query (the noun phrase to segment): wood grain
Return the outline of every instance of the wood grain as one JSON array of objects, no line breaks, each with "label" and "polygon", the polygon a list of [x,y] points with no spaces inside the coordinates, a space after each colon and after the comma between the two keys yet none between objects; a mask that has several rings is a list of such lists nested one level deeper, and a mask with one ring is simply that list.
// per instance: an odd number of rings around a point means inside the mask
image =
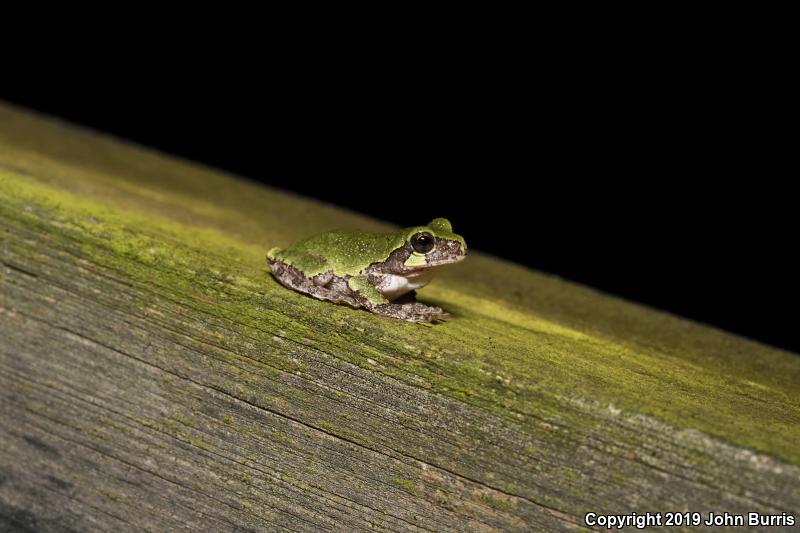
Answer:
[{"label": "wood grain", "polygon": [[798,357],[479,255],[420,295],[454,313],[448,323],[432,326],[407,324],[310,299],[281,288],[267,275],[263,255],[269,244],[282,245],[316,226],[381,224],[0,105],[0,529],[27,531],[365,531],[550,531],[584,529],[583,514],[669,511],[798,513],[800,506]]}]

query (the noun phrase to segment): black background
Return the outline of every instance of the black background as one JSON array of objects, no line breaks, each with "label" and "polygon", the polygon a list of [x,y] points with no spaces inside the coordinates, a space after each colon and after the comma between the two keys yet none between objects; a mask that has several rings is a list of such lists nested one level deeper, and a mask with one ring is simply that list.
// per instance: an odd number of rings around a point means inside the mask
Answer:
[{"label": "black background", "polygon": [[790,141],[774,127],[781,117],[780,84],[767,78],[756,89],[701,62],[669,71],[628,64],[615,69],[597,60],[586,66],[503,65],[476,70],[465,64],[456,74],[446,62],[411,77],[380,69],[279,79],[256,86],[234,79],[224,88],[144,95],[137,90],[106,88],[65,98],[63,89],[47,95],[8,91],[1,98],[150,146],[406,226],[422,224],[437,216],[446,216],[471,247],[800,353],[797,323],[796,195],[785,182],[797,177],[784,166]]}]

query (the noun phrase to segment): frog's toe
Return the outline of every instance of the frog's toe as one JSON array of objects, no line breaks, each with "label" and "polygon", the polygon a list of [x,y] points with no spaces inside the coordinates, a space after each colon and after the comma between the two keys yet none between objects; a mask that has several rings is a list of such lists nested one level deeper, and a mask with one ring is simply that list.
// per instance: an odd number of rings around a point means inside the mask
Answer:
[{"label": "frog's toe", "polygon": [[402,304],[404,319],[413,322],[433,322],[445,318],[449,316],[445,311],[438,307],[425,305],[419,302],[413,302],[415,303]]}]

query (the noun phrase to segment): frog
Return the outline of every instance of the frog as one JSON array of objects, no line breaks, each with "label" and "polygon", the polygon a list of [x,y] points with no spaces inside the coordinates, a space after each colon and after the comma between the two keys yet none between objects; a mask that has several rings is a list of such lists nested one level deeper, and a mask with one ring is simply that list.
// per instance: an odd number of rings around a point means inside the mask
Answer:
[{"label": "frog", "polygon": [[451,223],[446,218],[435,218],[426,225],[406,228],[391,232],[379,233],[356,230],[334,230],[318,234],[299,241],[284,249],[274,247],[267,252],[267,263],[275,279],[285,287],[318,299],[365,310],[383,316],[415,323],[430,323],[442,321],[450,315],[440,307],[428,305],[416,300],[416,290],[428,284],[441,269],[462,261],[467,257],[467,246],[463,237],[454,233]]}]

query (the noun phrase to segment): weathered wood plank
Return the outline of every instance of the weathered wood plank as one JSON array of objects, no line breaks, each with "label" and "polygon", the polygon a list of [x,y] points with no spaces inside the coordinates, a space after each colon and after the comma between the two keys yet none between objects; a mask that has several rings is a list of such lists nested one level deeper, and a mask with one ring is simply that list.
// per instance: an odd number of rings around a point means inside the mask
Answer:
[{"label": "weathered wood plank", "polygon": [[0,516],[10,527],[40,531],[213,529],[218,530],[581,530],[584,514],[665,511],[796,513],[800,510],[800,360],[795,356],[631,304],[479,254],[423,291],[422,296],[455,312],[450,322],[434,326],[407,324],[312,300],[280,288],[266,273],[263,250],[317,230],[338,226],[380,227],[379,223],[0,106]]}]

